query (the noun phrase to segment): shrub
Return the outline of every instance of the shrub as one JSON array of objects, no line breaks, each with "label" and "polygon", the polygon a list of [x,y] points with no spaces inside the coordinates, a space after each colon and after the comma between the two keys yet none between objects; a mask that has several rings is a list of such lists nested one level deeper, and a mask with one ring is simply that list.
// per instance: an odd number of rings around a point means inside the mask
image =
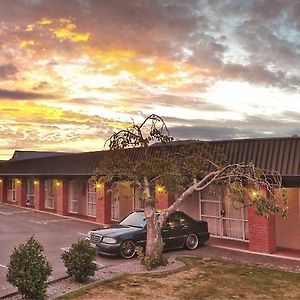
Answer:
[{"label": "shrub", "polygon": [[43,246],[37,241],[36,241],[33,236],[28,239],[26,243],[22,244],[14,248],[13,253],[11,254],[9,263],[8,267],[8,271],[6,275],[7,281],[18,288],[19,293],[26,299],[43,299],[46,294],[46,282],[48,278],[52,272],[52,267],[43,255]]},{"label": "shrub", "polygon": [[62,255],[62,259],[66,268],[67,268],[67,272],[75,281],[82,282],[86,281],[89,277],[94,275],[97,269],[97,265],[93,261],[97,255],[97,251],[94,247],[90,245],[89,241],[85,240],[78,240],[78,242],[72,245],[70,249],[65,251]]},{"label": "shrub", "polygon": [[153,257],[146,256],[143,248],[138,246],[137,248],[136,246],[136,252],[138,257],[141,261],[141,262],[145,267],[147,271],[152,270],[159,266],[166,266],[168,265],[168,261],[165,257],[161,256],[152,258]]}]

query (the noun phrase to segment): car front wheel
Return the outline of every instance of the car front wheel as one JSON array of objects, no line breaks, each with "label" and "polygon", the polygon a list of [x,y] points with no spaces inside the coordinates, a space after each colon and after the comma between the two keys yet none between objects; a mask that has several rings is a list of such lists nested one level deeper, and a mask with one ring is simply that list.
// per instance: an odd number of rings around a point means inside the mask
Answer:
[{"label": "car front wheel", "polygon": [[188,250],[193,250],[197,248],[199,244],[199,240],[197,235],[195,234],[189,234],[186,240],[186,241],[185,245]]},{"label": "car front wheel", "polygon": [[132,258],[135,254],[135,243],[133,241],[127,240],[123,242],[122,243],[120,247],[120,253],[122,257],[128,259]]}]

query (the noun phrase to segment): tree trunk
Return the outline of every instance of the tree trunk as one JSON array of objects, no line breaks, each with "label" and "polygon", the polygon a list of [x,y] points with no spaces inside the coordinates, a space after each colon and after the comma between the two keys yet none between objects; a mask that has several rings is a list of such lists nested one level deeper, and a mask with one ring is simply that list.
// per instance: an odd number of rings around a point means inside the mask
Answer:
[{"label": "tree trunk", "polygon": [[145,209],[145,214],[147,225],[147,233],[146,252],[146,256],[151,258],[154,259],[158,259],[160,260],[162,256],[163,244],[161,232],[161,228],[160,227],[157,219],[154,205],[154,201],[151,198],[148,179],[145,176],[144,181],[144,190],[146,198]]}]

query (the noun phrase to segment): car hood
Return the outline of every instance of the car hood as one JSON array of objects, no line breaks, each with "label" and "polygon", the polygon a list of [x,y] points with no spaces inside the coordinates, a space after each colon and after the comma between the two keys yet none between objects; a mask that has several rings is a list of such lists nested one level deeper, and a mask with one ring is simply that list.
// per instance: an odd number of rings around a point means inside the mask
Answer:
[{"label": "car hood", "polygon": [[95,230],[91,232],[98,234],[102,236],[111,237],[117,237],[126,233],[132,233],[137,232],[142,230],[141,228],[131,227],[130,227],[117,224],[116,225],[112,225],[111,227],[103,229]]}]

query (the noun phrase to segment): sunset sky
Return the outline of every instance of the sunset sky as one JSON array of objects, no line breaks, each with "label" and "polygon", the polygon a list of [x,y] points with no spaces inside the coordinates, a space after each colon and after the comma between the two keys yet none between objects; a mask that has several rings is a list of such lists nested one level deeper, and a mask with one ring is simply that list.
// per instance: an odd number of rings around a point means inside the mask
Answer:
[{"label": "sunset sky", "polygon": [[101,150],[106,138],[130,122],[132,117],[138,123],[151,113],[158,114],[165,119],[173,136],[182,139],[220,139],[300,135],[300,3],[296,0],[185,0],[0,0],[0,159],[9,159],[14,150],[63,151],[71,152]]}]

